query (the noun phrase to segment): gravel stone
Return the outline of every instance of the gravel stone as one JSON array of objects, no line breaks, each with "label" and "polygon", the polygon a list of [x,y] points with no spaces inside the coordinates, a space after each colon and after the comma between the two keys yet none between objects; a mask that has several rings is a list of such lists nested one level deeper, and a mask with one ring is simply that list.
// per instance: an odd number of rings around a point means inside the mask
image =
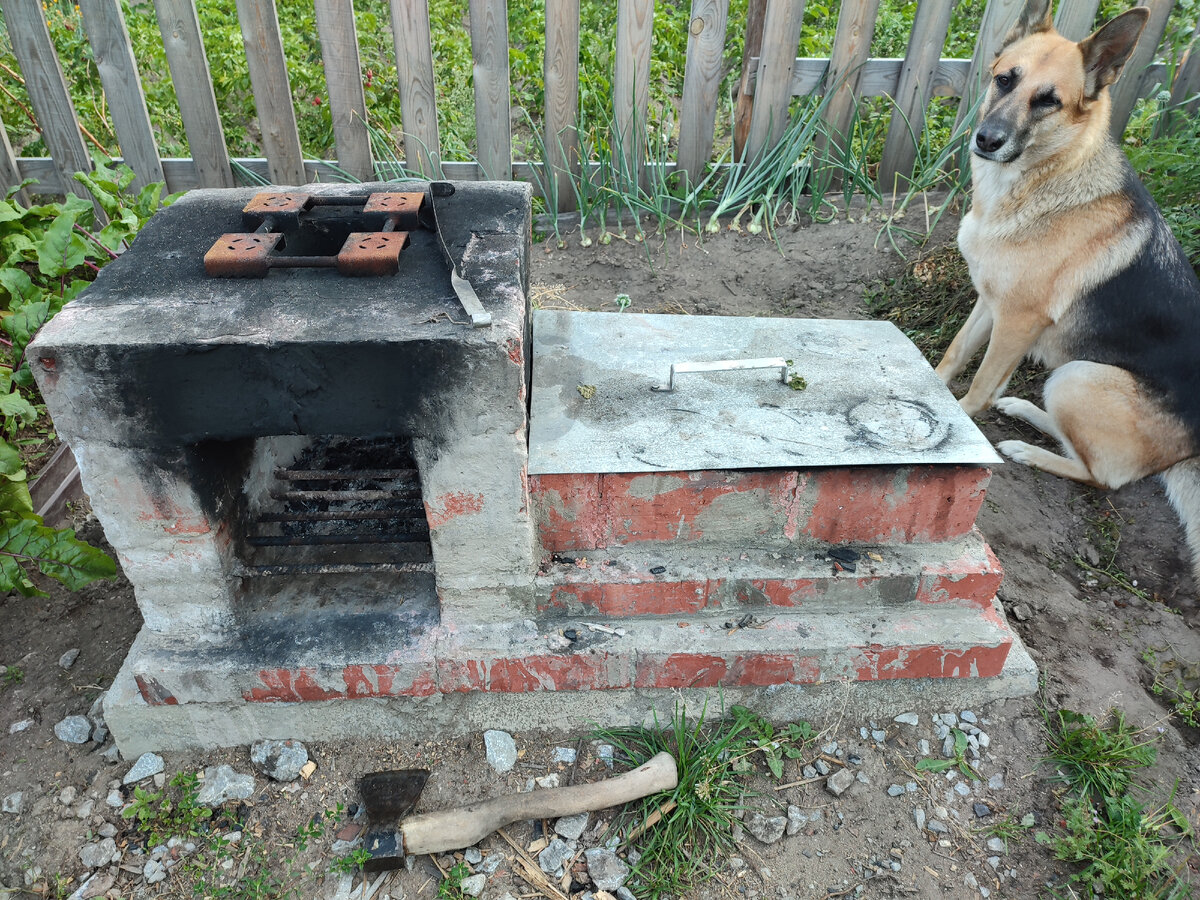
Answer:
[{"label": "gravel stone", "polygon": [[869,777],[862,771],[856,772],[856,780],[865,785],[869,785],[870,783]]},{"label": "gravel stone", "polygon": [[929,831],[938,834],[949,833],[949,828],[942,822],[936,819],[929,819],[927,823],[927,827]]},{"label": "gravel stone", "polygon": [[918,784],[914,781],[910,781],[905,783],[904,787],[906,792],[910,793],[914,793],[918,791]]},{"label": "gravel stone", "polygon": [[918,751],[921,756],[929,757],[931,750],[929,741],[925,739],[920,739],[917,745]]},{"label": "gravel stone", "polygon": [[839,771],[829,776],[826,781],[826,789],[835,796],[841,796],[855,781],[854,775],[845,769],[840,769]]},{"label": "gravel stone", "polygon": [[805,765],[802,769],[802,776],[806,779],[816,778],[818,775],[817,770],[811,765]]},{"label": "gravel stone", "polygon": [[10,794],[3,798],[0,802],[0,811],[11,814],[18,815],[22,812],[23,800],[23,792],[18,791]]},{"label": "gravel stone", "polygon": [[257,771],[271,779],[280,782],[292,782],[300,777],[300,771],[308,761],[309,757],[307,750],[299,740],[265,740],[252,744],[250,758]]},{"label": "gravel stone", "polygon": [[34,720],[30,719],[27,719],[12,723],[9,728],[9,734],[15,734],[26,730],[35,724]]},{"label": "gravel stone", "polygon": [[987,858],[987,862],[993,870],[997,870],[1001,863],[1001,858],[998,856],[991,856]]},{"label": "gravel stone", "polygon": [[945,758],[950,759],[954,758],[954,740],[953,736],[947,735],[943,741],[942,750],[942,756]]},{"label": "gravel stone", "polygon": [[976,817],[983,818],[990,816],[993,813],[990,807],[983,803],[977,802],[973,804],[973,811]]},{"label": "gravel stone", "polygon": [[163,772],[164,768],[164,761],[162,757],[156,754],[148,752],[139,757],[133,766],[123,779],[123,784],[130,784]]},{"label": "gravel stone", "polygon": [[903,713],[895,717],[893,721],[896,723],[915,727],[919,725],[919,716],[915,713],[909,712],[907,713]]},{"label": "gravel stone", "polygon": [[603,848],[593,848],[585,851],[589,874],[595,887],[600,890],[614,892],[622,886],[630,873],[629,867],[611,851]]},{"label": "gravel stone", "polygon": [[776,816],[770,817],[756,811],[747,818],[744,826],[747,831],[760,841],[766,844],[773,844],[781,839],[788,825],[788,818],[784,816]]},{"label": "gravel stone", "polygon": [[108,794],[105,801],[107,806],[118,809],[124,806],[124,800],[123,796],[119,790],[113,789]]},{"label": "gravel stone", "polygon": [[80,654],[80,648],[71,648],[61,655],[58,661],[59,666],[64,669],[70,669],[77,659]]},{"label": "gravel stone", "polygon": [[789,836],[793,836],[801,832],[804,826],[808,821],[807,817],[799,807],[790,804],[787,808],[787,824],[785,833]]},{"label": "gravel stone", "polygon": [[892,784],[887,789],[887,794],[892,797],[902,796],[905,792],[905,788],[898,784]]},{"label": "gravel stone", "polygon": [[204,806],[216,807],[232,800],[246,800],[252,795],[255,787],[255,781],[252,776],[240,774],[227,765],[205,768],[203,785],[196,797],[196,802]]},{"label": "gravel stone", "polygon": [[79,819],[87,819],[92,815],[96,802],[92,799],[86,799],[77,806],[74,812],[75,817]]},{"label": "gravel stone", "polygon": [[115,838],[117,834],[117,829],[115,825],[108,822],[106,822],[97,829],[97,833],[103,838]]},{"label": "gravel stone", "polygon": [[918,830],[924,831],[926,820],[926,814],[924,809],[920,807],[916,807],[913,811],[914,820],[918,829]]},{"label": "gravel stone", "polygon": [[482,894],[487,882],[487,876],[483,874],[474,874],[463,879],[460,883],[460,888],[463,894],[472,897],[478,897]]},{"label": "gravel stone", "polygon": [[514,739],[507,732],[496,730],[489,730],[484,732],[484,739],[488,762],[496,772],[502,774],[511,770],[516,763],[517,755],[517,750]]},{"label": "gravel stone", "polygon": [[576,748],[570,747],[554,747],[552,755],[552,761],[556,763],[571,764],[575,763],[577,756]]},{"label": "gravel stone", "polygon": [[614,748],[611,744],[605,743],[595,744],[595,754],[596,758],[604,762],[610,770],[613,766]]},{"label": "gravel stone", "polygon": [[560,817],[554,824],[554,829],[557,834],[569,840],[579,840],[587,826],[590,818],[589,813],[585,812],[576,815]]},{"label": "gravel stone", "polygon": [[79,852],[80,860],[85,867],[92,869],[104,866],[111,862],[117,851],[115,841],[111,838],[106,838],[101,841],[85,845]]},{"label": "gravel stone", "polygon": [[886,738],[886,732],[883,730],[875,730],[871,732],[872,739],[877,743],[883,743]]},{"label": "gravel stone", "polygon": [[978,724],[978,717],[973,711],[965,710],[960,713],[959,718],[963,721],[973,724]]},{"label": "gravel stone", "polygon": [[54,726],[54,733],[61,741],[76,744],[86,743],[90,738],[93,726],[85,716],[76,715],[64,718]]},{"label": "gravel stone", "polygon": [[830,742],[822,746],[821,751],[827,755],[835,755],[838,749],[838,744],[836,741]]},{"label": "gravel stone", "polygon": [[560,870],[567,859],[573,854],[566,841],[556,837],[540,853],[538,857],[539,866],[547,874],[553,876]]},{"label": "gravel stone", "polygon": [[58,798],[59,803],[65,806],[73,804],[77,793],[74,786],[69,786],[60,791]]},{"label": "gravel stone", "polygon": [[980,731],[976,736],[980,748],[985,749],[990,748],[990,737],[986,732]]},{"label": "gravel stone", "polygon": [[992,837],[986,843],[986,848],[994,853],[1002,853],[1006,852],[1006,848],[1004,840],[998,837]]},{"label": "gravel stone", "polygon": [[815,761],[815,769],[818,774],[822,776],[826,776],[830,774],[831,768],[825,760],[819,759]]},{"label": "gravel stone", "polygon": [[617,889],[616,894],[619,900],[636,900],[635,895],[627,888],[622,886]]},{"label": "gravel stone", "polygon": [[163,864],[157,860],[151,859],[145,865],[143,871],[143,875],[147,884],[153,884],[164,880],[167,876],[167,872]]},{"label": "gravel stone", "polygon": [[970,793],[970,786],[965,782],[960,782],[955,783],[953,790],[960,796],[966,798]]},{"label": "gravel stone", "polygon": [[476,847],[471,847],[464,850],[464,858],[467,863],[474,866],[480,864],[482,861],[482,852]]}]

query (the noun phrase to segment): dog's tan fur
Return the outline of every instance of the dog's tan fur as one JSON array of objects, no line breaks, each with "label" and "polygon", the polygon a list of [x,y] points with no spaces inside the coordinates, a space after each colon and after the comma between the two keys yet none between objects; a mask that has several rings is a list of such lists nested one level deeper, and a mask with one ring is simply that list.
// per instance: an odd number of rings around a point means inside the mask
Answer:
[{"label": "dog's tan fur", "polygon": [[[1124,186],[1129,171],[1120,148],[1109,138],[1110,102],[1107,85],[1116,80],[1145,22],[1145,10],[1127,12],[1078,45],[1058,35],[1051,25],[1049,0],[1030,0],[992,67],[993,81],[981,110],[972,163],[973,204],[961,223],[958,240],[980,298],[936,370],[948,385],[985,343],[988,349],[960,405],[973,416],[993,405],[1056,438],[1065,450],[1061,455],[1017,440],[998,445],[1006,456],[1061,476],[1110,488],[1162,472],[1200,560],[1200,483],[1200,462],[1184,463],[1200,453],[1194,427],[1189,427],[1161,393],[1124,368],[1079,358],[1083,309],[1097,289],[1127,270],[1160,240],[1154,220]],[[1045,388],[1045,411],[1024,400],[1002,396],[1011,375],[1026,355],[1055,369]],[[1181,507],[1183,496],[1196,496],[1195,510]]]}]

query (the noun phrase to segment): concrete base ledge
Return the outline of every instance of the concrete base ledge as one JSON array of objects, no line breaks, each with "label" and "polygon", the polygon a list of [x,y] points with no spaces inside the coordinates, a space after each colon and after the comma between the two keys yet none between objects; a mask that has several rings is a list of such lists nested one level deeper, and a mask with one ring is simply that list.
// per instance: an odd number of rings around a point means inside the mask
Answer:
[{"label": "concrete base ledge", "polygon": [[763,687],[647,688],[496,693],[477,691],[428,695],[329,700],[298,703],[231,701],[152,706],[142,698],[128,660],[104,699],[105,719],[126,759],[154,750],[199,750],[245,745],[264,738],[328,741],[369,738],[414,739],[434,733],[447,737],[493,728],[515,731],[584,731],[597,725],[632,725],[666,721],[677,702],[685,702],[694,715],[707,703],[711,714],[735,704],[745,705],[777,723],[804,718],[818,722],[837,710],[864,717],[890,717],[904,711],[927,709],[935,711],[976,708],[993,701],[1033,695],[1038,687],[1038,670],[1016,634],[1000,675],[986,678],[905,678],[864,682],[840,680]]}]

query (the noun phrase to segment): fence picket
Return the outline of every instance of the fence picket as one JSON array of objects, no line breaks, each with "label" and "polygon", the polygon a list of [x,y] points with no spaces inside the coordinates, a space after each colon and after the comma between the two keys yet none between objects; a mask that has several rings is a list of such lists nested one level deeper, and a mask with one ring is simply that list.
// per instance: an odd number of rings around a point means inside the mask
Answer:
[{"label": "fence picket", "polygon": [[234,182],[194,0],[154,0],[159,27],[190,150],[196,171],[199,186],[213,188],[233,187]]},{"label": "fence picket", "polygon": [[753,89],[757,76],[760,59],[767,0],[748,0],[747,18],[742,69],[734,115],[733,138],[733,161],[739,161],[745,158],[745,148],[748,139],[754,104]]},{"label": "fence picket", "polygon": [[917,145],[924,127],[925,111],[933,94],[940,54],[946,39],[955,0],[921,0],[917,10],[906,56],[900,71],[898,84],[892,93],[894,108],[884,146],[878,177],[879,189],[885,193],[897,190],[897,176],[911,174],[916,157]]},{"label": "fence picket", "polygon": [[271,179],[275,184],[294,185],[306,183],[303,160],[274,0],[235,0],[242,34],[264,151],[270,163]]},{"label": "fence picket", "polygon": [[698,181],[712,152],[716,111],[721,80],[729,0],[692,0],[687,57],[681,107],[676,171],[684,171],[693,182]]},{"label": "fence picket", "polygon": [[1025,0],[988,0],[973,54],[964,92],[960,101],[955,123],[955,132],[960,129],[987,85],[991,66],[997,52],[1001,48],[1004,39],[1015,24],[1019,15],[1025,4]]},{"label": "fence picket", "polygon": [[[18,163],[5,128],[0,124],[0,190],[5,192],[21,182],[21,178]],[[29,199],[27,192],[23,189],[16,194],[22,204],[28,205]]]},{"label": "fence picket", "polygon": [[580,17],[579,0],[546,0],[546,46],[544,58],[545,107],[543,121],[543,137],[547,158],[555,173],[558,212],[575,209],[576,200],[570,183],[571,173],[580,171],[577,128],[579,83],[578,72]]},{"label": "fence picket", "polygon": [[643,155],[642,147],[649,100],[649,71],[653,21],[654,0],[619,0],[618,8],[613,86],[614,122],[626,165],[631,172],[639,172]]},{"label": "fence picket", "polygon": [[1172,107],[1176,107],[1172,114],[1173,117],[1184,116],[1195,116],[1200,110],[1200,60],[1200,25],[1199,23],[1188,48],[1179,62],[1169,101]]},{"label": "fence picket", "polygon": [[25,80],[25,86],[36,113],[45,143],[65,188],[87,199],[92,199],[86,188],[71,177],[75,171],[91,171],[92,163],[83,141],[74,110],[46,23],[39,0],[0,0],[0,9],[3,13],[14,53]]},{"label": "fence picket", "polygon": [[1063,0],[1058,9],[1055,18],[1055,28],[1061,35],[1077,42],[1088,36],[1093,30],[1095,20],[1099,6],[1099,0]]},{"label": "fence picket", "polygon": [[404,136],[406,168],[432,178],[441,176],[441,159],[428,6],[428,0],[390,0]]},{"label": "fence picket", "polygon": [[1124,130],[1138,98],[1153,84],[1144,83],[1152,76],[1147,70],[1157,51],[1166,29],[1173,0],[1143,0],[1137,5],[1149,7],[1150,12],[1149,19],[1130,57],[1124,67],[1120,79],[1109,88],[1112,99],[1112,110],[1110,124],[1110,133],[1119,140]]},{"label": "fence picket", "polygon": [[494,180],[511,180],[512,150],[510,115],[511,101],[506,0],[470,0],[469,6],[474,82],[477,158],[484,171]]},{"label": "fence picket", "polygon": [[841,146],[848,140],[857,97],[860,96],[860,82],[869,52],[879,8],[879,0],[844,0],[837,22],[827,75],[827,89],[833,91],[822,116],[827,129],[819,142],[821,149],[828,150],[827,140],[831,139]]},{"label": "fence picket", "polygon": [[746,160],[752,160],[775,143],[786,128],[790,98],[790,89],[804,11],[805,0],[768,0],[764,23],[762,49],[755,89],[755,97],[746,150]]},{"label": "fence picket", "polygon": [[152,131],[139,72],[118,0],[94,0],[81,5],[80,10],[106,99],[108,103],[121,153],[135,173],[134,187],[140,189],[151,183],[164,181],[158,149]]},{"label": "fence picket", "polygon": [[320,41],[339,168],[361,181],[373,178],[374,170],[366,119],[366,109],[358,41],[356,32],[353,0],[315,0],[315,17]]}]

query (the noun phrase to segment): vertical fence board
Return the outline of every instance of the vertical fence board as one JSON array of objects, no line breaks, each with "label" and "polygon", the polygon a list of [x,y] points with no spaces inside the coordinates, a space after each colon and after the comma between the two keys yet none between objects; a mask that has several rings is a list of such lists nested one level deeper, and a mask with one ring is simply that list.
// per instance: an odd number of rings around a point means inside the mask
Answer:
[{"label": "vertical fence board", "polygon": [[985,10],[967,78],[965,90],[960,102],[955,124],[956,131],[962,126],[987,85],[991,67],[1004,39],[1015,24],[1019,15],[1025,4],[1025,0],[988,0]]},{"label": "vertical fence board", "polygon": [[767,0],[748,0],[747,18],[742,68],[734,114],[733,161],[737,162],[745,159],[745,149],[749,134],[754,102],[754,90],[761,50]]},{"label": "vertical fence board", "polygon": [[1112,117],[1110,123],[1110,133],[1119,140],[1124,130],[1138,98],[1143,92],[1143,80],[1147,68],[1153,61],[1166,29],[1173,0],[1143,0],[1138,5],[1149,7],[1150,12],[1149,19],[1130,57],[1123,68],[1121,78],[1109,88],[1112,99]]},{"label": "vertical fence board", "polygon": [[315,17],[320,41],[339,168],[361,181],[370,180],[374,174],[369,137],[366,125],[366,111],[359,50],[355,25],[353,0],[315,0]]},{"label": "vertical fence board", "polygon": [[[15,155],[7,134],[7,129],[0,123],[0,191],[6,192],[22,180]],[[28,205],[29,199],[26,191],[20,190],[16,196],[22,204]]]},{"label": "vertical fence board", "polygon": [[1196,31],[1177,68],[1176,77],[1171,89],[1170,104],[1177,109],[1172,113],[1173,117],[1186,116],[1195,116],[1200,109],[1200,99],[1197,95],[1200,91],[1200,24],[1198,24]]},{"label": "vertical fence board", "polygon": [[882,192],[897,190],[896,175],[910,175],[916,158],[916,144],[922,134],[926,110],[933,94],[935,78],[941,51],[944,46],[956,0],[920,0],[894,99],[894,106],[879,169],[878,184]]},{"label": "vertical fence board", "polygon": [[440,177],[441,158],[428,5],[428,0],[390,0],[401,104],[405,149],[405,167],[431,178]]},{"label": "vertical fence board", "polygon": [[570,183],[571,173],[580,171],[577,127],[579,90],[578,79],[580,16],[579,0],[546,0],[546,38],[544,62],[545,107],[544,112],[544,140],[548,161],[553,168],[557,186],[558,212],[573,210],[577,204]]},{"label": "vertical fence board", "polygon": [[729,0],[692,0],[687,57],[681,110],[676,171],[683,171],[694,182],[701,176],[712,151],[716,111],[722,75],[723,57]]},{"label": "vertical fence board", "polygon": [[1088,36],[1092,32],[1099,5],[1099,0],[1062,0],[1055,17],[1055,28],[1061,35],[1077,42]]},{"label": "vertical fence board", "polygon": [[91,0],[80,5],[80,9],[107,102],[112,115],[113,125],[123,158],[136,174],[134,185],[139,189],[151,183],[165,180],[147,109],[139,72],[118,0]]},{"label": "vertical fence board", "polygon": [[24,77],[26,89],[33,104],[46,146],[67,189],[87,199],[92,199],[87,190],[71,177],[75,171],[91,171],[92,163],[81,136],[75,113],[46,23],[39,0],[0,0],[0,8],[3,12],[14,54]]},{"label": "vertical fence board", "polygon": [[746,159],[751,160],[771,147],[777,142],[787,125],[791,83],[802,24],[805,0],[768,0],[764,21],[762,51],[755,87],[755,98],[746,150]]},{"label": "vertical fence board", "polygon": [[271,180],[276,184],[295,185],[306,183],[306,176],[274,0],[237,0],[236,4],[254,97],[264,152],[270,163]]},{"label": "vertical fence board", "polygon": [[860,94],[860,85],[863,68],[868,58],[879,8],[879,0],[845,0],[842,5],[831,50],[831,56],[826,83],[833,94],[828,101],[823,116],[829,132],[837,142],[849,139],[848,131],[853,119],[855,100]]},{"label": "vertical fence board", "polygon": [[194,0],[153,0],[174,88],[178,101],[190,151],[201,186],[213,188],[233,187],[234,181],[205,51]]},{"label": "vertical fence board", "polygon": [[506,0],[469,0],[474,82],[477,158],[487,177],[494,180],[512,180],[512,149],[510,115],[511,100]]},{"label": "vertical fence board", "polygon": [[643,154],[642,147],[649,100],[649,72],[653,22],[654,0],[618,0],[618,7],[613,84],[614,121],[626,164],[630,171],[640,171]]}]

